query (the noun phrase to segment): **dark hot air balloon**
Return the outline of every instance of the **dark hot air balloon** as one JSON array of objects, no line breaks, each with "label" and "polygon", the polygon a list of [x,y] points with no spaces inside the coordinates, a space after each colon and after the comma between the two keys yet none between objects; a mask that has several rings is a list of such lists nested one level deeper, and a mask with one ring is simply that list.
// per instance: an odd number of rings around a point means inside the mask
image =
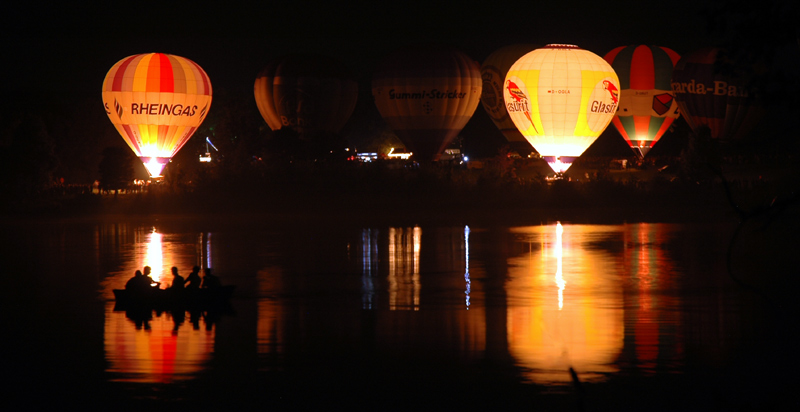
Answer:
[{"label": "dark hot air balloon", "polygon": [[492,53],[486,58],[481,66],[481,72],[483,83],[481,101],[483,107],[497,127],[508,141],[511,148],[523,156],[533,152],[533,147],[519,131],[509,115],[503,97],[503,91],[506,74],[511,66],[522,56],[539,47],[528,44],[515,44],[500,48]]},{"label": "dark hot air balloon", "polygon": [[255,98],[259,111],[270,128],[275,131],[285,127],[293,129],[303,138],[316,133],[338,133],[344,126],[350,117],[355,107],[358,93],[358,87],[354,77],[344,65],[334,58],[309,55],[287,55],[272,62],[263,69],[256,78],[254,89]]},{"label": "dark hot air balloon", "polygon": [[390,55],[380,64],[373,77],[372,90],[376,105],[382,117],[412,153],[415,159],[426,161],[436,161],[449,143],[454,139],[467,123],[476,109],[480,99],[482,84],[479,65],[465,54],[449,48],[421,47],[400,50]]},{"label": "dark hot air balloon", "polygon": [[712,138],[724,141],[740,139],[750,132],[763,115],[763,111],[753,91],[749,89],[743,76],[732,74],[732,68],[722,57],[722,50],[717,48],[705,48],[682,57],[678,62],[673,72],[671,83],[672,90],[683,117],[696,134],[706,127]]}]

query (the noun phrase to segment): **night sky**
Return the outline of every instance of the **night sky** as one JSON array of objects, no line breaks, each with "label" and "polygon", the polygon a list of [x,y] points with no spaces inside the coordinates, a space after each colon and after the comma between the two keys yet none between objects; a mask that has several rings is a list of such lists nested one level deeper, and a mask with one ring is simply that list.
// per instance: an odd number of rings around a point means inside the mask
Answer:
[{"label": "night sky", "polygon": [[[105,74],[114,63],[129,55],[152,52],[175,54],[192,59],[205,69],[213,83],[215,99],[221,93],[252,100],[253,83],[257,74],[269,61],[287,53],[310,53],[325,54],[338,58],[358,75],[362,99],[369,96],[371,74],[378,61],[398,47],[431,42],[455,46],[480,63],[493,51],[503,46],[516,43],[546,44],[551,43],[575,44],[602,56],[614,47],[632,44],[652,44],[671,48],[681,54],[716,43],[725,32],[709,25],[709,17],[722,7],[709,0],[675,0],[667,2],[562,0],[549,2],[496,0],[483,3],[420,1],[406,1],[393,6],[385,2],[318,2],[295,1],[254,3],[216,2],[213,6],[198,2],[106,2],[104,6],[63,4],[38,6],[32,2],[20,2],[4,12],[2,86],[6,106],[57,101],[64,103],[95,98],[101,111],[100,90]],[[471,123],[491,124],[480,106]],[[769,5],[773,9],[796,9],[792,1],[776,0],[778,6]]]},{"label": "night sky", "polygon": [[103,6],[76,6],[64,4],[39,8],[30,4],[11,6],[11,25],[3,24],[5,42],[4,88],[57,92],[99,94],[103,78],[110,67],[124,57],[137,53],[160,52],[180,55],[198,62],[210,76],[215,89],[251,90],[257,72],[270,60],[288,52],[323,53],[339,58],[360,76],[368,79],[376,62],[399,46],[427,42],[444,43],[458,48],[480,62],[493,51],[505,45],[517,43],[571,43],[601,55],[617,46],[638,43],[658,44],[683,52],[708,43],[703,2],[683,0],[659,3],[635,1],[594,2],[578,1],[531,1],[517,2],[500,0],[477,4],[441,5],[434,1],[410,1],[394,8],[383,2],[324,2],[323,7],[306,1],[245,3],[217,2],[213,7],[197,2],[175,5],[171,2],[110,2]]}]

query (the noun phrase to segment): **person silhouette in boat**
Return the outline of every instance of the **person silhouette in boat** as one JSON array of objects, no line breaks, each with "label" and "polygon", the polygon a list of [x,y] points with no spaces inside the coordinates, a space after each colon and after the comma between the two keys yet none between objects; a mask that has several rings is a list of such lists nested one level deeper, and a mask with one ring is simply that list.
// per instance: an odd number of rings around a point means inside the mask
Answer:
[{"label": "person silhouette in boat", "polygon": [[200,267],[194,266],[191,272],[185,280],[184,287],[187,289],[199,289],[201,285],[202,281],[201,277],[199,275]]},{"label": "person silhouette in boat", "polygon": [[129,279],[126,283],[125,288],[127,290],[141,290],[144,283],[143,274],[141,270],[136,270],[134,276]]},{"label": "person silhouette in boat", "polygon": [[151,268],[150,266],[146,266],[145,265],[143,274],[144,278],[142,282],[147,287],[152,287],[158,289],[160,285],[160,282],[155,282],[152,278],[150,274],[151,272]]},{"label": "person silhouette in boat", "polygon": [[218,277],[212,273],[212,268],[206,268],[204,272],[204,276],[202,286],[202,288],[212,289],[216,289],[221,287],[221,283]]},{"label": "person silhouette in boat", "polygon": [[178,269],[177,267],[173,266],[171,270],[173,277],[172,283],[170,287],[170,289],[183,289],[185,284],[185,279],[179,274]]}]

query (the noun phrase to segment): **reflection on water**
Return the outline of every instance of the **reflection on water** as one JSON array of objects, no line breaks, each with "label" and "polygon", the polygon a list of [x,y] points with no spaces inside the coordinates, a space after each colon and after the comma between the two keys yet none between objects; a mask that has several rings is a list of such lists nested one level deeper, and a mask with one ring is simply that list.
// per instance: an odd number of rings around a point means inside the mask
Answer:
[{"label": "reflection on water", "polygon": [[420,300],[420,252],[422,232],[421,227],[411,228],[389,228],[389,248],[388,252],[389,266],[389,310],[419,310]]},{"label": "reflection on water", "polygon": [[[675,289],[672,264],[665,255],[663,248],[669,239],[667,231],[663,225],[642,223],[628,226],[624,233],[625,246],[622,259],[627,277],[635,293],[631,293],[626,296],[626,326],[632,330],[627,335],[632,337],[632,344],[635,348],[630,360],[631,364],[645,374],[654,374],[660,362],[667,366],[673,367],[677,365],[682,348],[681,324],[678,309],[681,304],[679,297],[662,291]],[[668,341],[666,345],[660,344],[660,340],[665,337]]]},{"label": "reflection on water", "polygon": [[[505,325],[507,353],[526,371],[525,379],[538,384],[562,384],[570,382],[569,368],[575,369],[583,381],[601,381],[619,370],[624,353],[631,353],[624,366],[654,372],[662,345],[662,334],[669,333],[670,357],[679,355],[679,321],[674,310],[681,302],[667,294],[654,293],[660,286],[670,286],[671,267],[661,248],[668,240],[664,225],[645,224],[621,226],[555,225],[510,228],[508,232],[513,248],[525,251],[504,256],[507,273],[502,274],[504,293],[486,296],[486,286],[472,282],[476,278],[493,283],[483,261],[471,262],[470,238],[476,235],[469,227],[423,231],[421,227],[362,228],[355,255],[360,268],[359,309],[378,312],[375,338],[390,347],[415,350],[430,347],[461,351],[456,357],[475,358],[487,349],[487,341],[498,341],[496,325]],[[214,334],[191,323],[175,323],[181,317],[164,311],[143,322],[125,313],[108,310],[105,331],[109,371],[130,375],[129,379],[160,381],[184,378],[201,369],[213,350]],[[314,321],[308,313],[294,310],[306,292],[322,287],[333,295],[343,292],[335,279],[317,279],[318,285],[300,283],[281,266],[267,266],[259,272],[257,336],[259,354],[279,354],[286,350],[292,335],[324,336],[331,327],[346,328],[343,318],[323,327],[326,320]],[[147,264],[153,268],[154,279],[170,284],[168,267],[189,267],[197,262],[206,267],[212,264],[211,232],[198,235],[162,234],[154,227],[134,229],[135,237],[124,269],[106,280],[106,288],[120,288],[133,270]],[[386,310],[422,312],[424,316],[387,316]],[[447,293],[461,293],[461,305],[455,303]],[[299,301],[279,298],[291,290]],[[426,268],[423,256],[434,256]],[[327,310],[338,311],[326,300]],[[345,344],[356,336],[334,344]]]},{"label": "reflection on water", "polygon": [[107,315],[105,326],[105,341],[106,359],[109,364],[107,371],[117,376],[115,380],[131,382],[150,382],[165,383],[192,378],[208,360],[214,344],[214,331],[201,326],[200,314],[192,314],[193,322],[186,323],[175,314],[164,312],[154,316],[126,316],[126,312],[114,312],[112,303],[106,311]]},{"label": "reflection on water", "polygon": [[[109,303],[106,308],[106,318],[104,330],[107,371],[114,376],[113,380],[132,382],[153,382],[164,383],[192,378],[208,361],[214,345],[214,324],[219,313],[194,309],[190,311],[182,307],[169,310],[149,308],[118,308]],[[113,296],[112,289],[122,289],[135,270],[150,266],[153,280],[161,283],[160,288],[168,288],[172,282],[171,266],[178,267],[185,277],[196,261],[211,265],[211,234],[200,234],[193,243],[192,236],[181,234],[161,234],[156,227],[136,227],[132,244],[123,245],[121,255],[129,259],[123,263],[124,269],[117,271],[103,281],[104,295]],[[123,225],[123,233],[128,231],[127,225]]]},{"label": "reflection on water", "polygon": [[569,368],[576,370],[581,380],[596,381],[618,370],[614,362],[622,349],[624,340],[624,320],[622,279],[616,268],[615,258],[604,250],[591,247],[594,240],[602,239],[612,228],[576,225],[563,227],[558,224],[554,226],[515,228],[513,232],[530,243],[539,245],[531,253],[509,259],[509,280],[506,286],[509,298],[508,317],[509,350],[521,366],[529,369],[528,378],[537,383],[564,383],[570,381]]},{"label": "reflection on water", "polygon": [[146,244],[146,250],[144,258],[144,266],[148,266],[152,269],[151,274],[152,279],[156,282],[162,283],[162,276],[165,271],[163,267],[163,261],[164,261],[162,249],[162,235],[153,228],[152,232],[147,233],[142,243]]},{"label": "reflection on water", "polygon": [[[545,388],[552,393],[568,393],[571,367],[581,381],[599,385],[615,385],[621,379],[657,378],[719,367],[740,354],[741,341],[752,339],[751,302],[732,292],[719,252],[727,239],[710,239],[693,227],[663,224],[590,225],[558,224],[510,228],[463,226],[332,227],[311,225],[275,230],[228,227],[207,231],[154,224],[117,223],[97,225],[88,242],[105,275],[99,282],[106,302],[102,344],[107,379],[124,384],[131,382],[166,383],[206,378],[217,373],[232,358],[242,357],[256,375],[324,388],[346,370],[350,380],[374,389],[395,385],[405,393],[421,384],[481,380]],[[143,314],[114,310],[112,289],[122,288],[133,272],[148,264],[164,286],[171,284],[170,268],[175,265],[185,277],[192,266],[213,266],[226,283],[237,283],[236,314],[216,319],[213,314],[166,311]]]},{"label": "reflection on water", "polygon": [[471,283],[469,271],[469,232],[470,234],[469,226],[465,226],[464,233],[464,242],[465,264],[465,271],[464,278],[466,283],[465,294],[465,305],[467,310],[469,310],[470,303]]}]

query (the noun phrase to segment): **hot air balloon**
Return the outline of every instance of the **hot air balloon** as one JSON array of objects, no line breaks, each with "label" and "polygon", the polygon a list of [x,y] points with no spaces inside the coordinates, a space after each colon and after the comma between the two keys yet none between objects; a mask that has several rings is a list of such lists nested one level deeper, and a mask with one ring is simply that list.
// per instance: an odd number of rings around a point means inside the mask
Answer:
[{"label": "hot air balloon", "polygon": [[419,161],[436,161],[449,143],[456,137],[474,113],[480,100],[482,85],[479,64],[460,51],[447,48],[425,47],[400,50],[387,57],[380,65],[373,76],[372,93],[377,107],[382,117]]},{"label": "hot air balloon", "polygon": [[481,100],[483,107],[497,127],[509,142],[509,146],[520,154],[525,155],[531,153],[533,149],[531,145],[519,131],[509,116],[503,97],[503,87],[508,69],[522,56],[539,47],[527,44],[516,44],[503,47],[490,54],[481,65],[481,74],[483,81]]},{"label": "hot air balloon", "polygon": [[763,110],[741,76],[735,76],[724,73],[719,69],[719,63],[725,63],[721,59],[721,48],[704,48],[681,58],[674,69],[671,84],[672,90],[683,117],[695,133],[705,128],[709,129],[711,138],[724,141],[740,139],[753,128],[763,115]]},{"label": "hot air balloon", "polygon": [[334,58],[310,55],[287,55],[268,64],[257,76],[254,87],[255,100],[261,115],[272,130],[276,131],[284,127],[294,129],[302,139],[316,133],[338,133],[344,126],[350,117],[356,105],[358,90],[357,82],[345,66]]},{"label": "hot air balloon", "polygon": [[106,75],[103,86],[102,96],[105,109],[111,121],[126,142],[142,161],[152,177],[159,177],[163,168],[188,140],[204,120],[209,110],[212,97],[211,83],[205,71],[193,61],[179,56],[157,53],[149,53],[130,56],[117,62]]},{"label": "hot air balloon", "polygon": [[620,95],[620,104],[616,115],[612,121],[615,127],[638,156],[642,159],[669,128],[672,123],[678,116],[678,106],[675,102],[670,85],[673,69],[680,56],[670,48],[643,45],[617,47],[604,56],[605,60],[609,62],[619,77],[621,86]]},{"label": "hot air balloon", "polygon": [[504,90],[504,100],[512,120],[522,134],[540,154],[557,174],[565,172],[578,157],[591,145],[610,123],[619,105],[619,80],[612,67],[600,56],[573,45],[551,44],[528,53],[511,66],[505,79]]}]

